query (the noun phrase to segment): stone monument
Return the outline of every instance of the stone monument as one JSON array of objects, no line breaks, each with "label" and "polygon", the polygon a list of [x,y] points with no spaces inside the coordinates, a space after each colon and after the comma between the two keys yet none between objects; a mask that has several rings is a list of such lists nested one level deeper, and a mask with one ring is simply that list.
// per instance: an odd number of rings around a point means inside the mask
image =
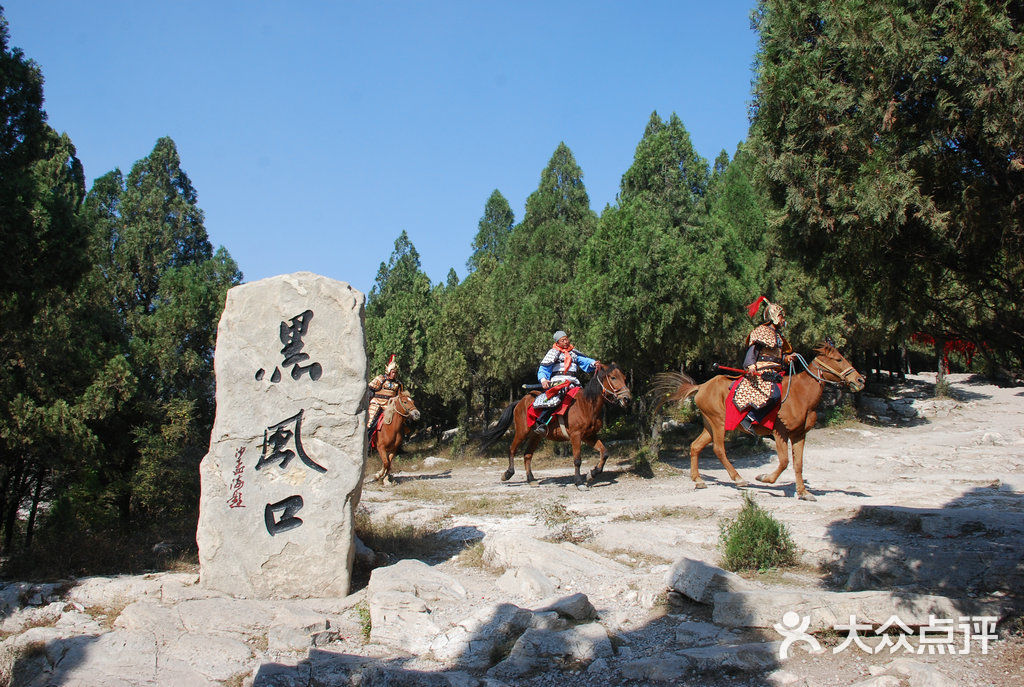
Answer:
[{"label": "stone monument", "polygon": [[365,459],[365,420],[366,362],[363,323],[364,295],[350,286],[309,272],[297,272],[234,287],[228,292],[226,306],[219,323],[215,355],[216,411],[209,452],[201,462],[201,507],[197,534],[201,585],[240,597],[273,598],[344,596],[348,594],[354,551],[353,515],[360,496]]}]

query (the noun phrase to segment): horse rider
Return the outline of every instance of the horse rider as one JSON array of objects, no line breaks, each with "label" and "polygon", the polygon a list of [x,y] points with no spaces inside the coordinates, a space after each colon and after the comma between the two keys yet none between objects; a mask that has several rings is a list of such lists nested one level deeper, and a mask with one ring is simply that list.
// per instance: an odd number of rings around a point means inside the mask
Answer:
[{"label": "horse rider", "polygon": [[764,322],[753,329],[746,339],[747,350],[743,363],[746,375],[737,388],[734,397],[734,403],[738,409],[748,411],[739,425],[746,431],[752,433],[752,424],[762,421],[775,407],[782,398],[777,383],[782,382],[782,374],[792,358],[792,348],[781,332],[786,324],[784,308],[762,296],[747,307],[749,316],[754,317],[763,304],[767,304],[764,310]]},{"label": "horse rider", "polygon": [[385,404],[403,390],[403,386],[397,377],[398,366],[395,353],[389,357],[384,374],[380,374],[368,383],[368,388],[373,394],[368,407],[367,433],[372,434],[374,425]]},{"label": "horse rider", "polygon": [[546,433],[546,426],[555,410],[559,407],[567,391],[574,386],[581,386],[577,376],[579,369],[588,374],[601,367],[599,362],[578,352],[571,343],[566,331],[558,330],[553,334],[554,344],[541,361],[537,374],[538,380],[545,391],[537,396],[532,406],[539,412],[533,431],[542,436]]}]

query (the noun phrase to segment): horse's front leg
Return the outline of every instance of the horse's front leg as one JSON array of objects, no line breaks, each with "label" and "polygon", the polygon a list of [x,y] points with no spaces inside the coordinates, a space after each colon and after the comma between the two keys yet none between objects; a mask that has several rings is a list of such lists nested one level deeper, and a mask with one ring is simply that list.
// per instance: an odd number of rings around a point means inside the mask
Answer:
[{"label": "horse's front leg", "polygon": [[514,463],[514,459],[516,452],[521,444],[526,435],[525,429],[521,428],[517,420],[513,425],[514,435],[509,450],[508,467],[501,477],[501,481],[507,481],[515,474]]},{"label": "horse's front leg", "polygon": [[541,438],[531,433],[531,435],[527,440],[527,444],[524,455],[524,465],[526,473],[526,483],[532,483],[535,479],[535,478],[532,472],[532,458],[535,451],[541,440]]},{"label": "horse's front leg", "polygon": [[816,499],[807,489],[804,483],[802,475],[802,464],[805,434],[801,433],[798,437],[792,437],[793,453],[793,465],[795,474],[796,488],[796,492],[799,499],[810,501],[816,501]]},{"label": "horse's front leg", "polygon": [[781,474],[787,468],[789,461],[789,453],[788,436],[783,434],[778,428],[774,432],[774,436],[779,463],[775,471],[772,474],[764,473],[757,476],[756,480],[763,483],[774,484]]},{"label": "horse's front leg", "polygon": [[606,446],[596,437],[589,440],[585,440],[587,444],[599,452],[599,459],[597,465],[590,471],[590,479],[592,480],[602,473],[606,462],[607,455]]},{"label": "horse's front leg", "polygon": [[574,479],[577,489],[586,489],[587,487],[581,473],[581,462],[582,464],[581,449],[582,441],[579,433],[571,433],[570,438],[573,456],[574,470]]},{"label": "horse's front leg", "polygon": [[383,478],[386,473],[386,455],[378,441],[376,449],[381,462],[381,468],[374,475],[370,482],[375,482]]},{"label": "horse's front leg", "polygon": [[383,484],[387,486],[393,485],[394,481],[391,474],[392,468],[392,464],[395,454],[390,452],[386,454],[386,463],[382,469],[383,475]]}]

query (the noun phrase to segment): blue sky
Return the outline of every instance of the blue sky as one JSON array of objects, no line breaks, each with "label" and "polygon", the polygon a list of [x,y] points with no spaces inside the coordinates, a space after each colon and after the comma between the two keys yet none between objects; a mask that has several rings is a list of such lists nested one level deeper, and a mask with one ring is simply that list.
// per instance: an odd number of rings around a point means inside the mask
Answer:
[{"label": "blue sky", "polygon": [[754,2],[303,2],[2,0],[12,42],[42,67],[49,123],[71,136],[90,182],[116,166],[126,172],[164,134],[173,137],[198,195],[212,242],[227,247],[249,280],[306,269],[347,282],[367,293],[401,230],[407,230],[432,281],[441,281],[453,266],[461,277],[486,199],[496,187],[509,200],[518,221],[555,147],[565,140],[581,167],[594,211],[612,202],[651,112],[679,113],[699,153],[711,160],[724,148],[731,155],[746,135],[756,37],[748,20]]}]

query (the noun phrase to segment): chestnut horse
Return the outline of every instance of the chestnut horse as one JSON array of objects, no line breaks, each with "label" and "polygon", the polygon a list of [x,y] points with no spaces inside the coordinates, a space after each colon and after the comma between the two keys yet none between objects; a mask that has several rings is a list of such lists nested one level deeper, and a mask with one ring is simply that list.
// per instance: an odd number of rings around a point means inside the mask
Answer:
[{"label": "chestnut horse", "polygon": [[[815,349],[816,356],[809,365],[801,356],[796,357],[805,369],[800,373],[787,375],[782,384],[782,402],[772,431],[756,425],[752,427],[758,436],[774,435],[779,462],[777,469],[771,474],[758,475],[756,480],[773,485],[789,463],[790,445],[792,449],[797,497],[813,502],[816,498],[806,489],[802,475],[803,454],[805,435],[816,423],[818,406],[826,383],[845,385],[856,393],[864,388],[865,379],[829,341]],[[698,490],[707,486],[698,472],[698,458],[701,451],[711,442],[715,454],[738,487],[748,486],[727,458],[724,445],[727,395],[735,377],[719,375],[698,386],[686,375],[678,373],[664,373],[657,376],[653,387],[661,398],[659,405],[667,402],[682,401],[692,396],[703,420],[704,430],[690,445],[691,478]]]},{"label": "chestnut horse", "polygon": [[413,421],[420,419],[420,414],[413,401],[413,400],[403,388],[383,406],[382,416],[376,438],[376,448],[382,463],[382,467],[370,481],[382,480],[384,484],[389,486],[393,484],[391,474],[392,462],[404,438],[406,432],[405,423],[406,417]]},{"label": "chestnut horse", "polygon": [[[607,455],[605,445],[596,437],[603,425],[602,412],[605,401],[615,402],[624,408],[632,398],[622,371],[615,363],[599,367],[596,373],[577,395],[566,413],[552,416],[547,428],[546,437],[554,441],[567,441],[571,442],[575,472],[575,483],[578,488],[584,488],[584,481],[580,474],[581,460],[581,444],[587,444],[599,452],[599,461],[589,474],[591,480],[603,471]],[[533,427],[527,427],[527,411],[540,391],[526,394],[518,403],[507,406],[495,426],[481,433],[482,449],[486,449],[497,441],[514,421],[515,433],[510,447],[508,468],[500,479],[505,482],[514,475],[514,457],[519,446],[526,440],[524,459],[527,483],[535,479],[531,469],[531,463],[534,452],[542,437],[533,432]]]}]

